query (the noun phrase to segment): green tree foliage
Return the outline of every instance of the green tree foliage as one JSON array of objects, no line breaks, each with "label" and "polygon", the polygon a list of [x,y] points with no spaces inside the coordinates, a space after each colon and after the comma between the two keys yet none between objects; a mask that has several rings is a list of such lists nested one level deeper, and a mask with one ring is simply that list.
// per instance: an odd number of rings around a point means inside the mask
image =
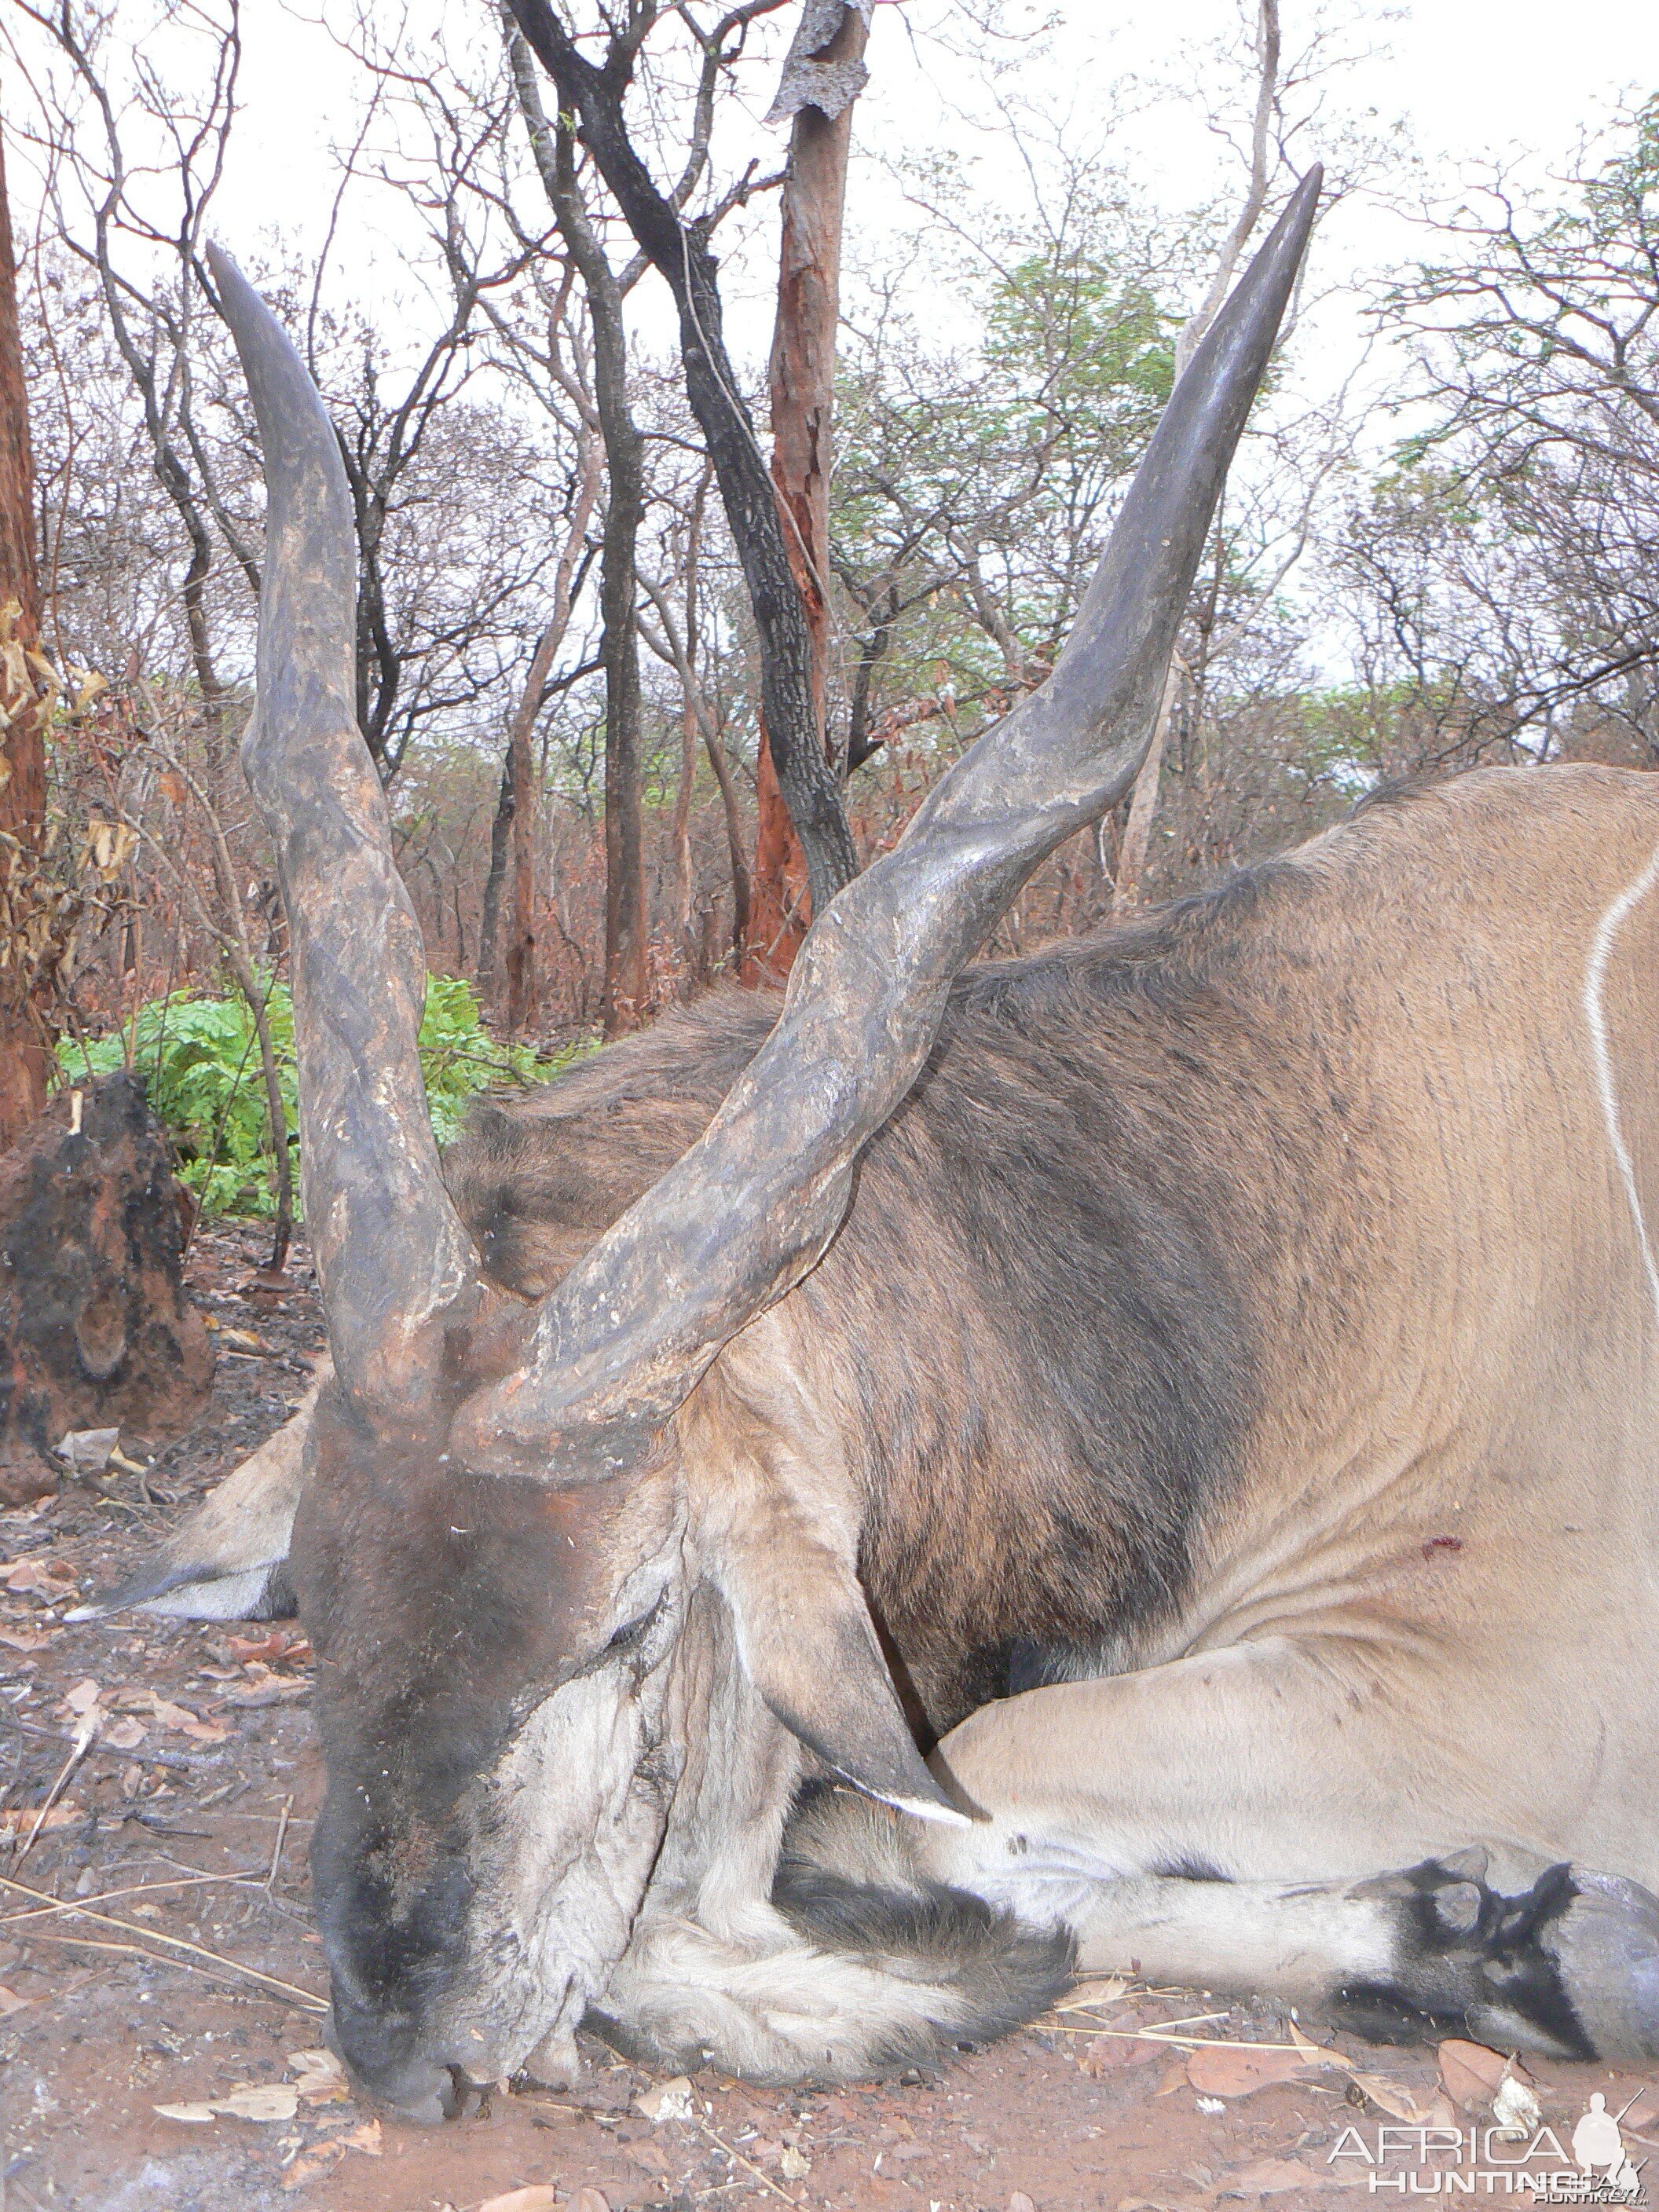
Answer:
[{"label": "green tree foliage", "polygon": [[1113,513],[1171,387],[1175,334],[1181,323],[1166,276],[1121,204],[1079,193],[1059,228],[1008,242],[1006,251],[956,269],[956,287],[975,308],[981,332],[970,352],[935,349],[905,319],[884,311],[850,337],[839,387],[833,560],[860,635],[846,639],[854,746],[882,704],[943,692],[945,724],[998,687],[1024,679],[1058,648],[1100,550]]},{"label": "green tree foliage", "polygon": [[[150,1104],[167,1127],[179,1156],[179,1175],[209,1212],[270,1217],[275,1205],[268,1127],[257,1042],[249,1009],[239,994],[217,997],[176,993],[143,1005],[131,1028],[84,1043],[64,1039],[58,1054],[64,1081],[112,1072],[128,1060],[146,1078]],[[498,1042],[482,1028],[472,988],[462,979],[430,978],[418,1042],[434,1133],[441,1146],[456,1136],[470,1102],[483,1091],[546,1080],[571,1054],[544,1060],[526,1046]],[[267,1006],[290,1127],[299,1119],[291,998],[285,984],[271,987]]]}]

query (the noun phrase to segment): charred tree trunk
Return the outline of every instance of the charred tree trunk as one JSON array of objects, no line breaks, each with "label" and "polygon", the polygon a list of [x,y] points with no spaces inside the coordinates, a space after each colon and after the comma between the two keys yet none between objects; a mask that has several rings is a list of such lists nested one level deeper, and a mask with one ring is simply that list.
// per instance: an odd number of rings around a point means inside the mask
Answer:
[{"label": "charred tree trunk", "polygon": [[625,33],[613,38],[605,64],[598,67],[581,55],[546,0],[509,0],[523,35],[553,80],[639,246],[666,281],[678,311],[680,347],[689,401],[714,465],[758,632],[761,655],[763,707],[778,779],[804,849],[812,899],[820,910],[858,871],[837,780],[819,740],[812,702],[811,656],[805,615],[790,564],[782,517],[725,343],[717,262],[709,245],[710,218],[686,223],[676,204],[656,185],[628,133],[623,103],[632,70],[635,41]]},{"label": "charred tree trunk", "polygon": [[[519,1034],[534,1021],[538,1000],[535,925],[536,837],[539,817],[532,743],[535,725],[548,689],[553,663],[568,628],[571,605],[571,577],[597,489],[597,464],[586,468],[565,555],[561,562],[553,616],[538,644],[512,726],[500,805],[506,809],[512,868],[511,926],[505,963],[507,1018],[509,1032]],[[495,825],[492,825],[491,876],[496,878]]]},{"label": "charred tree trunk", "polygon": [[501,892],[507,876],[515,809],[515,750],[510,741],[503,766],[496,809],[492,820],[488,869],[482,899],[480,933],[476,975],[477,993],[481,1006],[493,1006],[496,994],[497,952]]},{"label": "charred tree trunk", "polygon": [[[520,1035],[534,1022],[538,1000],[535,918],[535,867],[537,816],[531,740],[535,715],[529,694],[515,718],[508,757],[514,789],[514,804],[510,824],[512,866],[511,926],[505,963],[507,986],[507,1023],[510,1034]],[[533,673],[530,691],[538,703],[545,662],[539,678]]]},{"label": "charred tree trunk", "polygon": [[0,148],[0,707],[6,718],[0,734],[0,1152],[14,1143],[45,1105],[52,1036],[49,1018],[51,961],[37,957],[49,947],[55,900],[42,874],[46,813],[45,729],[51,694],[38,660],[40,609],[34,540],[33,463],[25,392],[9,212]]},{"label": "charred tree trunk", "polygon": [[[808,632],[815,743],[827,761],[825,696],[830,644],[829,507],[841,251],[853,101],[868,33],[860,9],[846,4],[826,43],[792,59],[779,104],[796,99],[783,191],[778,298],[769,372],[773,451],[771,474],[785,526],[785,540]],[[749,981],[786,975],[807,927],[805,858],[783,800],[763,711],[757,771],[757,829],[744,975]]]},{"label": "charred tree trunk", "polygon": [[0,1163],[0,1502],[18,1503],[56,1488],[52,1451],[67,1431],[117,1426],[138,1444],[176,1437],[199,1415],[211,1386],[215,1357],[203,1320],[183,1291],[181,1195],[164,1136],[146,1108],[142,1081],[125,1071],[88,1088],[65,1088]]}]

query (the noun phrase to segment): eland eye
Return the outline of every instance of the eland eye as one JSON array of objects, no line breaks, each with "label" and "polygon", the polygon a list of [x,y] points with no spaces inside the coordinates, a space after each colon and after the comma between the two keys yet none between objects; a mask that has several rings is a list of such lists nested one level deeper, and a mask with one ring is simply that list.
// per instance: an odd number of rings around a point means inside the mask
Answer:
[{"label": "eland eye", "polygon": [[661,1611],[664,1597],[659,1594],[649,1607],[630,1621],[616,1628],[608,1639],[601,1656],[609,1657],[627,1653],[640,1644]]}]

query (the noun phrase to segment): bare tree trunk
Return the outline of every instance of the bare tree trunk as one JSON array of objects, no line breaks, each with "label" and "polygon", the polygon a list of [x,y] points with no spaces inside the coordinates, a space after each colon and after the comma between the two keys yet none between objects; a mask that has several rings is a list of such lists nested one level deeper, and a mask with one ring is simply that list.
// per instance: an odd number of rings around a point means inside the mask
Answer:
[{"label": "bare tree trunk", "polygon": [[637,537],[643,513],[644,441],[629,405],[627,344],[621,283],[588,217],[577,179],[574,141],[562,118],[556,132],[545,113],[528,52],[521,40],[509,36],[508,44],[517,94],[543,181],[568,252],[582,278],[593,331],[594,396],[609,477],[601,560],[602,655],[606,688],[605,783],[606,875],[604,1033],[611,1037],[636,1024],[646,1009],[647,926],[641,815],[642,712],[635,620]]},{"label": "bare tree trunk", "polygon": [[745,837],[742,813],[731,769],[714,717],[708,706],[665,592],[647,578],[641,580],[662,621],[662,635],[653,634],[641,618],[641,631],[659,657],[674,667],[702,735],[705,750],[720,788],[725,817],[732,884],[734,917],[732,953],[740,961],[748,934],[751,890],[745,859]]},{"label": "bare tree trunk", "polygon": [[[858,871],[837,780],[817,738],[811,708],[811,653],[800,597],[792,574],[782,518],[726,344],[716,262],[708,241],[723,208],[688,224],[682,216],[683,200],[659,190],[629,135],[623,106],[640,38],[652,18],[644,12],[611,35],[603,66],[586,60],[546,0],[507,0],[526,40],[546,68],[639,246],[665,280],[676,302],[687,396],[715,471],[760,640],[762,692],[775,761],[819,905],[825,904]],[[705,39],[699,112],[709,110],[725,51],[726,27]],[[702,155],[697,153],[689,173],[697,174]]]},{"label": "bare tree trunk", "polygon": [[1128,814],[1120,848],[1115,878],[1115,905],[1125,911],[1138,902],[1158,793],[1161,768],[1174,708],[1182,676],[1182,665],[1178,656],[1172,656],[1148,750],[1134,784]]},{"label": "bare tree trunk", "polygon": [[511,848],[511,833],[516,801],[514,776],[517,756],[510,741],[504,760],[496,810],[492,819],[488,869],[483,893],[476,987],[479,1004],[486,1008],[494,1005],[496,994],[496,959],[501,900]]},{"label": "bare tree trunk", "polygon": [[706,462],[693,501],[687,531],[684,654],[685,678],[683,683],[682,741],[680,769],[672,824],[672,841],[678,878],[679,931],[687,957],[694,957],[692,913],[694,889],[690,826],[695,786],[699,731],[696,665],[698,632],[697,586],[703,508],[713,471]]},{"label": "bare tree trunk", "polygon": [[[535,867],[540,817],[531,743],[553,666],[570,625],[576,574],[600,484],[603,437],[585,428],[580,435],[577,487],[564,545],[556,570],[553,611],[535,655],[512,728],[508,755],[514,798],[511,823],[513,856],[513,926],[507,952],[507,1024],[511,1033],[520,1034],[534,1022],[538,1000],[535,960]],[[638,883],[640,961],[644,959],[644,889],[641,866]],[[633,544],[627,549],[629,613],[632,609]],[[635,662],[634,689],[637,718],[638,679]],[[635,805],[637,819],[638,778],[635,771]],[[636,507],[633,527],[637,532],[639,512]],[[621,374],[627,374],[624,350]]]},{"label": "bare tree trunk", "polygon": [[734,909],[732,951],[739,958],[749,933],[751,890],[744,855],[744,826],[731,769],[720,735],[709,721],[702,724],[705,748],[720,788],[725,817],[732,884]]},{"label": "bare tree trunk", "polygon": [[[1243,204],[1225,243],[1209,289],[1197,313],[1183,325],[1176,339],[1174,368],[1177,382],[1224,301],[1240,259],[1265,211],[1268,195],[1268,167],[1273,119],[1279,88],[1280,32],[1279,0],[1260,0],[1257,35],[1258,90],[1252,131],[1250,175]],[[1117,872],[1115,908],[1121,913],[1136,905],[1157,803],[1169,726],[1178,687],[1179,654],[1171,663],[1152,742],[1136,779]]]},{"label": "bare tree trunk", "polygon": [[[783,189],[778,300],[769,371],[773,481],[783,520],[786,546],[806,621],[811,658],[811,692],[816,743],[826,757],[825,694],[830,643],[829,503],[842,239],[853,103],[849,97],[833,116],[814,103],[795,110]],[[750,922],[744,966],[745,981],[787,975],[808,926],[805,857],[780,787],[763,711],[757,767],[757,826]],[[847,4],[832,36],[811,58],[832,69],[861,64],[869,31],[861,9]]]},{"label": "bare tree trunk", "polygon": [[45,728],[51,696],[29,657],[39,653],[40,603],[34,538],[33,475],[17,308],[15,268],[3,157],[0,150],[0,609],[16,608],[5,627],[3,658],[0,658],[0,706],[6,716],[0,755],[0,935],[12,953],[0,983],[0,1152],[10,1146],[45,1107],[52,1031],[47,1013],[46,973],[22,957],[27,931],[43,887],[40,881],[46,814]]},{"label": "bare tree trunk", "polygon": [[514,787],[514,804],[511,823],[512,870],[512,925],[506,952],[507,1024],[510,1035],[521,1035],[534,1021],[538,1002],[535,902],[537,834],[538,817],[530,741],[534,716],[522,708],[515,719],[509,754]]},{"label": "bare tree trunk", "polygon": [[635,619],[637,537],[643,513],[644,442],[629,406],[627,349],[620,284],[588,221],[576,185],[574,139],[562,130],[558,140],[560,193],[556,210],[568,248],[583,278],[594,330],[594,390],[608,467],[608,495],[602,544],[600,590],[606,705],[604,776],[606,873],[605,979],[602,1023],[606,1037],[635,1026],[646,1010],[647,927],[641,814],[642,709]]}]

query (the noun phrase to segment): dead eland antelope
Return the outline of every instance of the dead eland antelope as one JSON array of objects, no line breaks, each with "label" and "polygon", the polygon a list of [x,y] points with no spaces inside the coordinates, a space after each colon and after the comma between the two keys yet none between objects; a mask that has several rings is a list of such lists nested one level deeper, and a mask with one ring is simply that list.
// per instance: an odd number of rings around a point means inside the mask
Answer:
[{"label": "dead eland antelope", "polygon": [[568,2074],[583,2021],[641,2057],[775,2079],[851,2076],[1028,2017],[1080,1963],[1323,2002],[1382,2036],[1442,2029],[1565,2054],[1659,2056],[1659,1275],[1647,1225],[1659,1194],[1659,778],[1588,769],[1486,772],[1364,811],[1297,853],[1143,925],[1009,965],[965,966],[1030,869],[1133,778],[1212,509],[1298,265],[1318,187],[1309,177],[1173,396],[1056,670],[938,786],[904,838],[818,918],[784,1000],[717,998],[575,1070],[518,1110],[484,1112],[440,1172],[413,1049],[423,962],[352,700],[352,531],[331,428],[281,328],[228,263],[217,270],[259,416],[271,502],[249,776],[277,848],[292,933],[307,1210],[334,1358],[321,1394],[115,1601],[215,1616],[274,1609],[290,1586],[318,1652],[316,1704],[330,1782],[313,1857],[340,2048],[366,2087],[410,2115],[437,2118],[468,2078]]}]

